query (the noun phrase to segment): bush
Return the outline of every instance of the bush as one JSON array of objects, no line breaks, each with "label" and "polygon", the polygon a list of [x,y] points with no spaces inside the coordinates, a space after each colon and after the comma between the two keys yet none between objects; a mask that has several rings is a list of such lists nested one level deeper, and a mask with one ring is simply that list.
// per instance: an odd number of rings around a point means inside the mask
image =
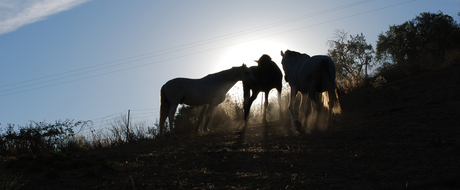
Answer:
[{"label": "bush", "polygon": [[351,76],[343,77],[338,77],[337,80],[337,88],[339,93],[341,94],[348,93],[357,89],[358,89],[362,88],[366,86],[366,83],[364,78],[359,76],[355,76],[349,75]]},{"label": "bush", "polygon": [[3,173],[5,174],[0,174],[0,189],[7,190],[13,190],[22,188],[25,185],[30,181],[22,179],[23,176],[22,175],[12,174],[7,174]]},{"label": "bush", "polygon": [[387,83],[387,81],[383,76],[379,76],[375,78],[371,83],[372,86],[376,89],[377,89],[381,87],[386,83]]},{"label": "bush", "polygon": [[63,121],[60,120],[53,124],[42,122],[37,122],[33,121],[27,126],[18,126],[19,131],[15,131],[14,125],[9,124],[6,130],[6,133],[0,135],[0,155],[10,155],[33,154],[58,151],[67,150],[72,143],[69,143],[75,138],[74,128],[82,127],[87,124],[87,122],[79,121],[74,123],[73,120],[68,120]]},{"label": "bush", "polygon": [[[196,133],[200,130],[206,130],[204,129],[198,129],[202,121],[206,106],[192,106],[184,105],[178,108],[178,112],[174,120],[174,129],[176,134],[191,134]],[[225,125],[228,121],[241,120],[243,119],[243,110],[242,101],[235,100],[231,95],[227,94],[225,101],[218,105],[214,110],[214,116],[212,124],[214,130],[226,130],[224,131],[232,130],[225,127]],[[205,127],[207,127],[209,119],[208,117],[207,119]]]}]

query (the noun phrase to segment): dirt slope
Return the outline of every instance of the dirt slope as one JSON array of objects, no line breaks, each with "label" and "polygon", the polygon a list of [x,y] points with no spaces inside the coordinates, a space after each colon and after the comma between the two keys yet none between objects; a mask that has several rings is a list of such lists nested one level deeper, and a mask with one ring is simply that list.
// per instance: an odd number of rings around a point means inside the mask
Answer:
[{"label": "dirt slope", "polygon": [[[29,169],[21,169],[25,178],[31,179],[23,189],[182,189],[369,189],[416,187],[422,189],[459,189],[460,163],[460,74],[459,64],[443,69],[422,74],[387,84],[380,89],[365,89],[341,96],[340,100],[344,111],[342,115],[333,118],[327,131],[303,135],[286,136],[278,130],[290,124],[289,120],[269,123],[270,134],[266,142],[262,141],[262,134],[249,132],[244,143],[240,143],[237,133],[219,132],[198,137],[182,137],[178,140],[168,139],[164,141],[144,141],[114,148],[75,153],[73,157],[83,160],[99,160],[110,164],[92,165],[81,164],[77,167],[60,171],[55,177],[45,169],[33,172]],[[254,124],[253,129],[263,126]]]}]

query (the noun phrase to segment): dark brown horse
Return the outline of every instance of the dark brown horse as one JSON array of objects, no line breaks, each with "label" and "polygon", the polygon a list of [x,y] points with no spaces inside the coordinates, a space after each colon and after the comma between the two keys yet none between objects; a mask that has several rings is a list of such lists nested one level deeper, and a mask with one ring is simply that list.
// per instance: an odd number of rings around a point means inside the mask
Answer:
[{"label": "dark brown horse", "polygon": [[[276,88],[278,93],[278,101],[280,109],[280,118],[281,116],[281,101],[282,79],[283,75],[279,68],[269,55],[263,54],[257,62],[259,66],[254,66],[250,67],[252,73],[257,80],[257,84],[253,85],[243,81],[244,97],[244,115],[245,125],[243,131],[245,130],[247,125],[250,108],[253,102],[257,97],[260,92],[265,92],[265,97],[263,117],[263,122],[267,123],[266,122],[266,112],[268,104],[268,96],[271,89]],[[252,95],[249,93],[252,89]]]}]

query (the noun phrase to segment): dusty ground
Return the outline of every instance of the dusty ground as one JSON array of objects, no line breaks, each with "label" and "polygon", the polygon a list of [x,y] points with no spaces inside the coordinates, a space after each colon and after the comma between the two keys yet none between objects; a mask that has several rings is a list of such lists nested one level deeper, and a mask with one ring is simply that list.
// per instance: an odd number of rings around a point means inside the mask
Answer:
[{"label": "dusty ground", "polygon": [[[253,125],[243,143],[235,132],[219,132],[198,137],[181,137],[177,140],[167,138],[163,141],[144,141],[118,147],[87,152],[80,152],[57,159],[51,163],[43,162],[46,167],[57,167],[53,170],[44,168],[32,169],[27,167],[3,169],[7,172],[23,175],[22,181],[29,180],[24,189],[204,189],[376,189],[414,187],[413,189],[460,189],[460,87],[460,74],[459,64],[447,68],[418,75],[384,85],[381,89],[366,89],[340,96],[344,114],[333,118],[327,131],[316,131],[311,134],[289,136],[279,131],[290,124],[289,120],[269,123],[270,133],[265,142],[261,133],[251,133],[263,125]],[[57,166],[54,162],[62,163]]]}]

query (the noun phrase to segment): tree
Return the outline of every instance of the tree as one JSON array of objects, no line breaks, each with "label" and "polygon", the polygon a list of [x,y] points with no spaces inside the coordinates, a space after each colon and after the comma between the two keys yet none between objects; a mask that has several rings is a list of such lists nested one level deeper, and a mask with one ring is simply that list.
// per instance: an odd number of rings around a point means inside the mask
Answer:
[{"label": "tree", "polygon": [[376,57],[378,61],[392,65],[396,65],[406,70],[410,67],[420,67],[420,62],[429,58],[438,62],[443,62],[446,54],[448,50],[460,48],[460,27],[453,18],[440,12],[436,13],[422,13],[411,20],[399,25],[390,26],[388,31],[384,34],[382,33],[378,36]]},{"label": "tree", "polygon": [[375,52],[371,44],[367,44],[366,41],[365,36],[361,33],[360,35],[352,36],[350,35],[351,40],[347,42],[349,47],[349,52],[353,58],[356,65],[360,72],[360,73],[357,74],[361,74],[361,73],[364,68],[364,75],[365,79],[369,78],[368,73],[368,69],[373,66],[372,62],[374,57]]},{"label": "tree", "polygon": [[362,33],[354,36],[350,35],[348,40],[348,33],[343,30],[337,30],[334,35],[335,35],[334,39],[328,41],[330,48],[328,51],[328,55],[332,58],[336,65],[337,75],[339,79],[345,79],[350,80],[357,79],[361,80],[362,79],[366,80],[369,76],[368,75],[368,71],[373,65],[373,60],[375,52],[371,44],[367,44],[365,37]]}]

